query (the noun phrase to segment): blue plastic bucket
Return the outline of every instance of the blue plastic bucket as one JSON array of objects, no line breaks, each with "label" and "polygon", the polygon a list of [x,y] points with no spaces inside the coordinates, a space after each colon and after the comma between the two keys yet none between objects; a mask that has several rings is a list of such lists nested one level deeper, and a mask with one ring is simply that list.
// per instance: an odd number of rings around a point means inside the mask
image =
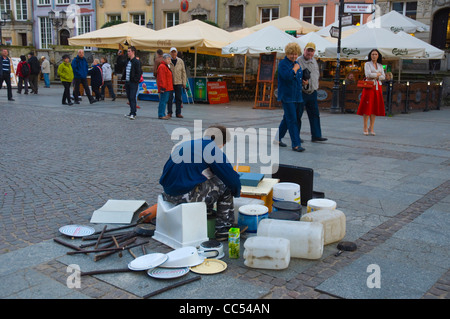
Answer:
[{"label": "blue plastic bucket", "polygon": [[268,208],[263,205],[244,205],[239,208],[238,221],[238,226],[248,226],[247,232],[252,233],[256,233],[259,221],[265,218],[268,218]]}]

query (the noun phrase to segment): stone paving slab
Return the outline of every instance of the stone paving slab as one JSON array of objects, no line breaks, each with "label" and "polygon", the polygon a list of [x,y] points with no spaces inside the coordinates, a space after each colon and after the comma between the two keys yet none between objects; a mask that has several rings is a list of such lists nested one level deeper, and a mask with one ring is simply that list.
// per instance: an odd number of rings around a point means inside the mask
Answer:
[{"label": "stone paving slab", "polygon": [[[59,106],[62,86],[49,89],[43,89],[38,96],[15,96],[16,102],[0,103],[0,133],[2,137],[2,160],[0,164],[0,278],[2,296],[26,296],[26,291],[19,289],[28,282],[35,283],[36,291],[26,297],[39,298],[46,284],[56,298],[139,298],[148,289],[126,287],[126,283],[114,284],[114,275],[106,283],[104,275],[83,277],[85,288],[75,292],[66,287],[67,265],[71,260],[65,254],[66,248],[53,243],[51,239],[60,235],[57,228],[68,223],[88,223],[93,211],[110,199],[143,199],[152,204],[161,190],[158,180],[163,165],[175,141],[169,139],[174,128],[182,127],[192,131],[194,120],[202,120],[203,129],[217,121],[233,127],[254,128],[277,128],[283,113],[281,109],[271,110],[254,110],[249,103],[232,103],[224,105],[185,105],[183,112],[185,118],[161,121],[156,118],[157,103],[142,101],[136,122],[122,117],[128,110],[124,98],[89,105],[87,101],[75,107]],[[282,272],[247,268],[241,260],[228,262],[228,270],[217,277],[202,278],[194,295],[209,299],[210,287],[204,295],[200,283],[213,286],[214,278],[227,289],[219,294],[229,296],[247,286],[255,298],[334,298],[333,292],[320,292],[315,288],[339,278],[346,284],[356,279],[349,267],[360,268],[360,278],[363,284],[369,275],[363,267],[370,259],[380,263],[385,289],[376,293],[356,289],[352,298],[360,292],[362,297],[386,298],[404,295],[410,298],[450,298],[450,273],[446,256],[448,220],[450,161],[450,108],[444,107],[441,111],[419,112],[376,119],[377,136],[369,137],[362,135],[362,119],[354,114],[333,114],[321,111],[322,131],[329,140],[325,143],[311,143],[306,113],[303,119],[302,133],[304,153],[291,152],[289,147],[279,150],[281,162],[315,169],[314,190],[324,192],[327,198],[334,199],[347,217],[347,233],[344,239],[358,242],[359,250],[334,257],[335,245],[326,245],[323,257],[318,261],[292,260],[289,268]],[[17,281],[17,287],[2,284],[9,276]],[[160,296],[169,298],[187,290],[180,289]],[[423,271],[417,278],[409,279],[406,272]],[[151,243],[148,248],[168,252],[167,248]],[[252,171],[258,170],[263,163],[251,163]],[[245,159],[256,159],[258,154],[246,154]],[[401,281],[407,283],[409,288],[400,289]],[[406,263],[410,264],[403,272],[401,266]]]}]

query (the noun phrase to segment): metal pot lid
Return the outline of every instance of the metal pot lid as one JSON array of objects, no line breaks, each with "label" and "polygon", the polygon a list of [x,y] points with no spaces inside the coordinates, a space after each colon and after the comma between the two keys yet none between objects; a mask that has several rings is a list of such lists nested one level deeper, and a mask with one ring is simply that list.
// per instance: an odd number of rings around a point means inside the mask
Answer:
[{"label": "metal pot lid", "polygon": [[73,237],[82,237],[91,235],[95,233],[95,229],[93,227],[81,225],[66,225],[59,228],[59,232],[60,232],[65,235]]}]

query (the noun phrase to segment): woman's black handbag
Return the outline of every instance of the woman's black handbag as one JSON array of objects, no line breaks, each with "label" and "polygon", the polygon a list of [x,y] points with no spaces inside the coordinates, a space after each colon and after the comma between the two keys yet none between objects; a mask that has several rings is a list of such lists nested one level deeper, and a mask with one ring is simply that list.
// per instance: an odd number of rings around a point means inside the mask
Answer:
[{"label": "woman's black handbag", "polygon": [[[310,73],[309,69],[305,68],[303,71],[302,81],[303,80],[310,80],[311,76],[311,71]],[[304,88],[306,90],[308,90],[309,86],[309,82]]]}]

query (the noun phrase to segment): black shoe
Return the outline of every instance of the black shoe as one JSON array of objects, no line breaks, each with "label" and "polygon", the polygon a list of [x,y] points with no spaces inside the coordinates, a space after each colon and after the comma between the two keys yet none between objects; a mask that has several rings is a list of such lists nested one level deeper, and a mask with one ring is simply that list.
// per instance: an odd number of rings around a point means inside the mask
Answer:
[{"label": "black shoe", "polygon": [[11,99],[7,99],[10,101],[16,101],[12,98],[9,98]]},{"label": "black shoe", "polygon": [[18,94],[21,94],[21,91],[17,91]]},{"label": "black shoe", "polygon": [[327,141],[327,138],[319,137],[314,137],[316,138],[312,138],[311,141],[312,142],[320,142]]},{"label": "black shoe", "polygon": [[282,147],[287,147],[287,144],[281,141],[279,141],[279,146]]},{"label": "black shoe", "polygon": [[74,101],[74,104],[80,104],[80,102],[78,101]]},{"label": "black shoe", "polygon": [[67,105],[69,103],[63,102],[62,103],[63,105]]},{"label": "black shoe", "polygon": [[303,148],[304,147],[299,146],[298,147],[291,149],[296,152],[302,152],[306,150]]},{"label": "black shoe", "polygon": [[112,101],[115,101],[116,99],[116,97],[112,98]]},{"label": "black shoe", "polygon": [[97,101],[96,100],[92,100],[91,99],[90,104],[96,103]]},{"label": "black shoe", "polygon": [[74,104],[75,103],[70,102],[66,104],[70,106]]}]

